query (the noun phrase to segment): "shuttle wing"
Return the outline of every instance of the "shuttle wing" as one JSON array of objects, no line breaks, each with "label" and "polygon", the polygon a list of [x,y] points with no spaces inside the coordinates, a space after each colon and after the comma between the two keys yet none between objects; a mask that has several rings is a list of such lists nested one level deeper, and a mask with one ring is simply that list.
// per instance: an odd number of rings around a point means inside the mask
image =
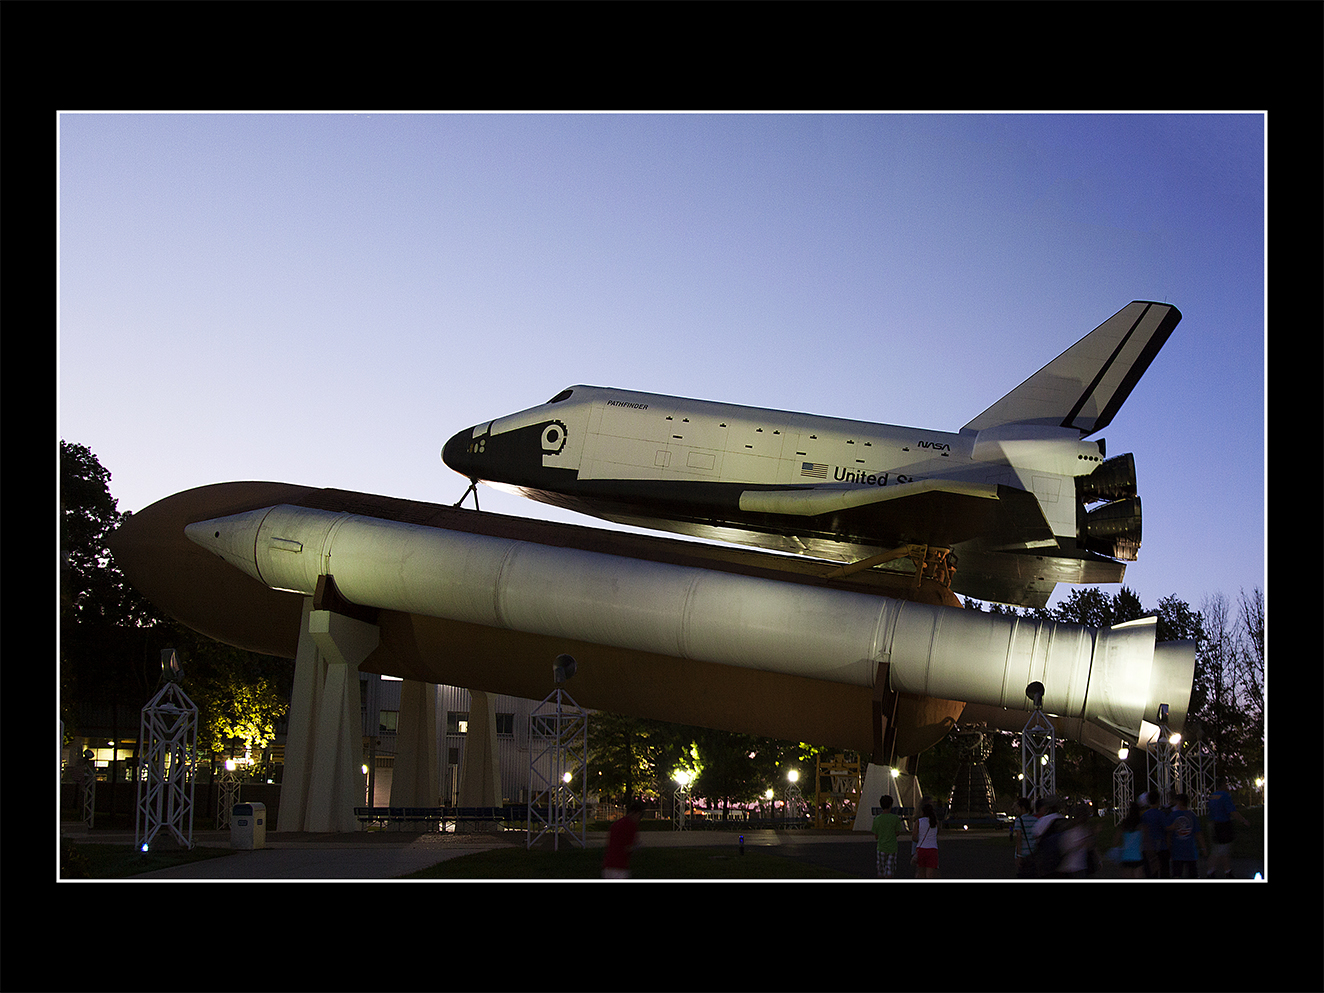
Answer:
[{"label": "shuttle wing", "polygon": [[950,548],[976,538],[995,547],[1024,548],[1056,544],[1052,531],[1033,495],[1013,487],[953,480],[931,479],[880,487],[835,487],[747,490],[740,496],[740,510],[744,513],[789,519],[782,528],[851,536],[854,540],[888,548],[910,542]]},{"label": "shuttle wing", "polygon": [[964,426],[963,431],[975,431],[1011,424],[1028,424],[1077,428],[1083,437],[1107,427],[1182,317],[1172,305],[1135,300]]},{"label": "shuttle wing", "polygon": [[799,516],[814,516],[887,501],[906,500],[928,493],[946,493],[962,497],[997,500],[997,485],[941,480],[924,480],[874,489],[825,487],[806,488],[802,487],[780,490],[747,490],[740,497],[740,510],[752,512],[775,513]]}]

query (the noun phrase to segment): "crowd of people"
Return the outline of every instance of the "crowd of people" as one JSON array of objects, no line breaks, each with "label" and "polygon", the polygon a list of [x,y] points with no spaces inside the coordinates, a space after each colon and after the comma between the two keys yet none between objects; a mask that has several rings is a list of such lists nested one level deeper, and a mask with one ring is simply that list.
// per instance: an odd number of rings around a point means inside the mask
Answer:
[{"label": "crowd of people", "polygon": [[[1190,807],[1187,793],[1177,793],[1171,806],[1162,805],[1156,792],[1143,793],[1130,807],[1109,838],[1088,804],[1078,803],[1065,815],[1061,797],[1046,795],[1032,804],[1029,798],[1019,797],[1010,830],[1017,878],[1030,879],[1050,878],[1085,879],[1099,875],[1104,858],[1117,864],[1121,878],[1172,879],[1198,878],[1199,857],[1207,858],[1207,877],[1232,878],[1231,861],[1236,822],[1246,826],[1222,780],[1207,800],[1213,843],[1207,844],[1199,816]],[[876,843],[877,878],[898,878],[899,838],[910,835],[914,878],[939,879],[942,825],[931,798],[923,798],[912,826],[893,807],[893,797],[884,794],[871,827]],[[605,878],[630,879],[630,855],[638,845],[638,828],[644,805],[632,799],[625,815],[611,825],[601,872]],[[1112,845],[1100,852],[1109,839]]]},{"label": "crowd of people", "polygon": [[[1157,792],[1145,793],[1130,804],[1126,815],[1109,836],[1087,804],[1077,804],[1066,812],[1063,800],[1055,795],[1044,796],[1032,804],[1029,798],[1018,797],[1010,829],[1017,878],[1089,878],[1100,875],[1104,858],[1115,863],[1122,878],[1149,879],[1193,879],[1199,876],[1199,858],[1207,859],[1207,878],[1230,878],[1235,823],[1247,824],[1221,780],[1207,802],[1213,841],[1206,844],[1204,828],[1186,793],[1176,793],[1170,806],[1162,804]],[[925,798],[910,830],[914,878],[939,878],[940,823],[930,798]],[[907,832],[904,819],[892,811],[892,797],[885,796],[880,799],[881,812],[873,821],[872,830],[877,840],[877,877],[897,878],[897,838]]]}]

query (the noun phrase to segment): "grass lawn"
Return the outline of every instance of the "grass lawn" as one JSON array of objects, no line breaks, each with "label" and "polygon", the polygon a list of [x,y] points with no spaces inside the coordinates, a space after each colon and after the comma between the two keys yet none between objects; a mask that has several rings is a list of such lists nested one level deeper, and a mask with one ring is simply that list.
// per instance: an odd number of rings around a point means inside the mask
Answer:
[{"label": "grass lawn", "polygon": [[[765,849],[749,847],[742,857],[728,846],[704,848],[641,848],[630,858],[633,879],[837,879],[850,877],[833,870],[800,863],[771,853]],[[405,878],[426,879],[599,879],[604,850],[600,847],[583,849],[572,848],[550,851],[517,847],[495,849],[451,859]]]},{"label": "grass lawn", "polygon": [[196,846],[191,850],[154,850],[145,854],[140,852],[130,845],[98,843],[75,843],[67,839],[61,839],[60,879],[98,878],[102,879],[131,877],[139,874],[211,858],[227,856],[233,853],[228,849]]}]

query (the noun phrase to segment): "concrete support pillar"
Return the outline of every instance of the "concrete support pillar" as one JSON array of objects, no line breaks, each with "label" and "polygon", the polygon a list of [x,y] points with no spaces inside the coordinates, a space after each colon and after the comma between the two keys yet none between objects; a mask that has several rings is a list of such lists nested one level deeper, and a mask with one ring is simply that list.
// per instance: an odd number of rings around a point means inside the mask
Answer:
[{"label": "concrete support pillar", "polygon": [[391,785],[390,805],[401,807],[432,807],[438,805],[440,788],[437,735],[437,698],[435,685],[406,679],[401,685],[401,694],[396,756]]},{"label": "concrete support pillar", "polygon": [[302,626],[297,654],[279,822],[279,831],[352,832],[359,829],[353,808],[364,804],[362,765],[362,734],[357,667],[379,643],[379,627],[328,611],[313,609],[311,597],[305,599]]},{"label": "concrete support pillar", "polygon": [[[495,696],[482,691],[470,690],[471,702],[460,778],[459,807],[493,807],[502,805],[495,714]],[[477,831],[496,829],[497,825],[471,825],[459,824],[456,831],[470,830]]]},{"label": "concrete support pillar", "polygon": [[918,777],[898,770],[898,775],[893,776],[893,766],[869,763],[865,771],[864,782],[853,830],[867,832],[871,830],[873,818],[882,811],[880,801],[883,795],[893,796],[894,808],[909,808],[914,811],[910,823],[917,817],[922,795]]}]

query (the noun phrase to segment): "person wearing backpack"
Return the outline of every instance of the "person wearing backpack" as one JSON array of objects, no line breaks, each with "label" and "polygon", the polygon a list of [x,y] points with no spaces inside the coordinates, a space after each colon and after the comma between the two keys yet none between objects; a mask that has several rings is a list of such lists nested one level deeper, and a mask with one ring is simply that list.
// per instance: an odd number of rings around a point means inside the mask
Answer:
[{"label": "person wearing backpack", "polygon": [[1062,841],[1063,856],[1058,865],[1057,875],[1069,878],[1085,878],[1097,872],[1099,866],[1091,807],[1086,803],[1078,803],[1073,809]]},{"label": "person wearing backpack", "polygon": [[1136,801],[1132,801],[1125,818],[1118,826],[1113,843],[1119,849],[1121,874],[1123,878],[1144,878],[1145,859],[1143,846],[1145,833],[1139,806]]},{"label": "person wearing backpack", "polygon": [[1167,828],[1169,821],[1169,814],[1161,806],[1161,796],[1156,790],[1141,795],[1141,804],[1147,808],[1142,811],[1142,821],[1145,827],[1145,836],[1146,872],[1147,878],[1170,879],[1170,854],[1167,836]]},{"label": "person wearing backpack", "polygon": [[1017,878],[1034,878],[1037,874],[1034,865],[1033,829],[1038,819],[1032,812],[1031,800],[1027,797],[1019,797],[1016,801],[1017,816],[1013,823],[1012,836],[1015,847]]},{"label": "person wearing backpack", "polygon": [[1034,859],[1037,876],[1041,878],[1053,878],[1059,876],[1058,867],[1063,854],[1062,837],[1067,827],[1067,822],[1060,812],[1060,800],[1055,794],[1041,798],[1036,809],[1038,819],[1033,829],[1032,836],[1034,840]]}]

